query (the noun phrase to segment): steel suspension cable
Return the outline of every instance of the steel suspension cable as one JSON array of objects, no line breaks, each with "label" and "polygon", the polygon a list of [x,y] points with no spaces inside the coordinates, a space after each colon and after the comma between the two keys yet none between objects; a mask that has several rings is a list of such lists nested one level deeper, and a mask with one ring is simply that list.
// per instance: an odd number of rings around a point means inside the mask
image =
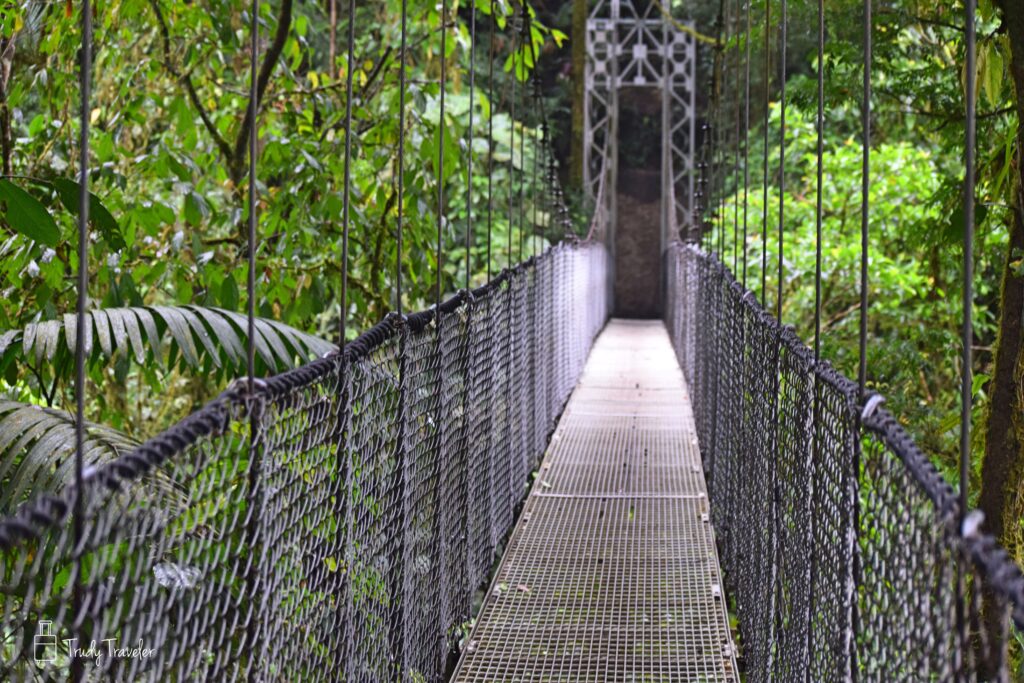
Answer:
[{"label": "steel suspension cable", "polygon": [[763,196],[761,242],[761,305],[763,309],[766,305],[767,273],[767,236],[769,177],[769,129],[770,93],[770,0],[765,0],[765,6],[764,29],[765,33],[764,46],[764,139],[763,162]]},{"label": "steel suspension cable", "polygon": [[781,0],[780,43],[780,138],[779,181],[779,209],[777,263],[777,289],[776,318],[781,324],[782,320],[783,288],[785,191],[786,135],[786,69],[788,9],[787,0]]},{"label": "steel suspension cable", "polygon": [[527,24],[527,16],[525,2],[521,8],[522,20],[521,29],[523,33],[522,56],[525,78],[521,94],[523,117],[522,127],[519,138],[520,160],[518,201],[519,207],[519,246],[518,261],[523,262],[524,245],[526,225],[525,220],[524,197],[526,177],[525,158],[525,146],[527,110],[526,103],[528,98],[527,91],[530,76],[526,69],[526,41],[530,40]]},{"label": "steel suspension cable", "polygon": [[959,487],[961,514],[967,514],[970,468],[972,395],[973,391],[972,364],[973,325],[972,320],[974,267],[973,258],[973,244],[975,228],[975,171],[974,167],[976,154],[976,44],[975,29],[976,0],[965,0],[966,70],[966,93],[965,161],[964,207],[965,225],[963,246],[962,359],[961,396],[960,475]]},{"label": "steel suspension cable", "polygon": [[[961,377],[959,491],[961,525],[968,511],[971,444],[971,417],[973,382],[972,375],[972,354],[973,332],[972,316],[973,296],[973,243],[975,227],[975,185],[976,105],[975,98],[977,73],[976,66],[976,0],[965,0],[965,141],[964,220],[963,265]],[[956,613],[957,629],[962,648],[968,641],[966,593],[965,579],[962,567],[958,565]],[[957,664],[958,670],[962,670],[964,662],[961,655]]]},{"label": "steel suspension cable", "polygon": [[443,259],[444,193],[444,147],[446,127],[446,101],[445,97],[447,81],[447,52],[446,48],[447,28],[448,0],[441,0],[440,61],[440,77],[438,147],[437,229],[436,260],[436,298],[435,324],[439,324],[440,308],[442,300]]},{"label": "steel suspension cable", "polygon": [[512,75],[511,86],[511,95],[509,100],[510,112],[508,179],[508,216],[507,239],[507,267],[511,268],[513,264],[513,247],[515,235],[515,206],[514,202],[515,186],[515,141],[516,87],[518,78],[516,58],[518,31],[513,17],[511,52]]},{"label": "steel suspension cable", "polygon": [[[733,264],[732,271],[734,275],[739,271],[739,239],[740,235],[739,202],[741,125],[741,88],[742,82],[739,75],[739,68],[740,56],[738,42],[734,51],[735,67],[733,71],[734,85],[734,105],[733,109],[734,129],[733,184]],[[740,1],[736,2],[733,34],[738,40],[740,10]]]},{"label": "steel suspension cable", "polygon": [[[249,119],[248,160],[248,172],[247,271],[247,374],[249,426],[249,460],[247,478],[247,505],[246,542],[247,550],[253,554],[246,576],[246,587],[250,595],[257,595],[261,593],[260,579],[258,574],[260,533],[259,523],[262,475],[261,442],[261,408],[256,401],[255,358],[255,328],[257,201],[256,165],[258,132],[258,114],[259,102],[257,61],[259,56],[259,0],[252,0],[250,7],[250,73],[248,114]],[[259,627],[250,612],[246,626],[246,648],[254,653],[259,647]],[[250,668],[247,675],[248,681],[256,681],[256,672],[250,661]]]},{"label": "steel suspension cable", "polygon": [[[538,229],[538,202],[537,198],[538,158],[540,144],[538,138],[540,126],[535,124],[532,136],[533,140],[531,189],[533,194],[532,205],[533,213],[532,222],[532,255],[536,256],[539,250]],[[537,49],[533,39],[531,18],[527,14],[528,33],[534,70],[531,72],[532,96],[534,103],[534,120],[536,124],[540,124],[541,90],[541,82],[537,72],[538,68]]]},{"label": "steel suspension cable", "polygon": [[[349,16],[346,77],[346,100],[345,117],[344,178],[342,224],[341,285],[341,293],[340,336],[339,347],[344,348],[347,332],[348,291],[347,286],[351,191],[351,163],[352,147],[351,142],[355,28],[355,0],[349,0],[348,7]],[[342,363],[342,373],[346,372],[344,363]],[[344,374],[341,382],[344,386]]]},{"label": "steel suspension cable", "polygon": [[[820,361],[821,295],[822,257],[822,217],[824,106],[824,43],[825,39],[824,0],[817,0],[817,66],[816,161],[815,244],[815,270],[814,283],[815,289],[813,350],[815,368]],[[812,418],[809,473],[807,495],[812,512],[819,484],[817,474],[819,463],[819,432],[818,428],[821,412],[821,403],[819,395],[820,378],[818,372],[814,372],[812,387]],[[808,604],[814,605],[818,572],[818,560],[813,553],[816,521],[814,515],[809,514],[807,546],[812,549],[809,572],[808,591]],[[814,617],[813,610],[808,610],[806,632],[806,652],[813,652]],[[811,667],[806,668],[805,683],[811,683]]]},{"label": "steel suspension cable", "polygon": [[493,132],[494,112],[494,79],[495,45],[494,34],[497,29],[497,22],[495,14],[495,0],[491,0],[490,5],[491,26],[489,34],[488,94],[489,111],[488,118],[488,157],[487,190],[487,282],[490,283],[492,276],[492,244],[493,222],[493,186],[494,164],[494,136]]},{"label": "steel suspension cable", "polygon": [[750,124],[750,86],[751,36],[751,8],[752,0],[746,0],[745,7],[745,48],[744,87],[745,91],[744,100],[744,159],[743,163],[744,173],[743,212],[743,250],[742,283],[745,290],[747,285],[748,251],[747,253],[749,180],[749,146]]},{"label": "steel suspension cable", "polygon": [[860,284],[859,353],[858,382],[860,400],[864,401],[866,392],[868,280],[869,218],[870,201],[869,197],[870,183],[871,109],[872,24],[872,0],[864,0],[864,61],[863,84],[862,123],[863,138],[862,142],[861,231]]},{"label": "steel suspension cable", "polygon": [[465,288],[468,292],[471,288],[471,253],[474,240],[473,227],[473,193],[472,182],[473,178],[474,136],[474,107],[476,67],[476,2],[472,1],[470,5],[470,63],[469,86],[469,105],[467,133],[468,137],[467,152],[467,174],[466,193],[467,221],[465,245],[466,254],[465,259]]},{"label": "steel suspension cable", "polygon": [[722,102],[722,92],[725,68],[726,48],[728,37],[728,29],[726,21],[727,1],[722,0],[719,10],[718,21],[718,32],[719,44],[717,50],[717,63],[714,86],[715,110],[715,154],[713,162],[713,191],[715,195],[718,251],[719,259],[725,262],[725,224],[724,190],[725,150],[726,146],[724,118]]},{"label": "steel suspension cable", "polygon": [[821,310],[822,245],[823,187],[824,121],[824,49],[825,41],[824,0],[817,0],[817,16],[818,24],[817,47],[818,71],[817,76],[816,149],[816,158],[815,261],[815,299],[814,322],[814,353],[815,361],[820,360]]},{"label": "steel suspension cable", "polygon": [[[404,182],[405,158],[407,61],[408,33],[408,0],[401,0],[399,79],[399,115],[396,250],[395,270],[396,276],[396,313],[398,321],[398,355],[396,425],[396,463],[391,495],[398,501],[402,521],[397,548],[393,549],[392,566],[388,582],[391,595],[400,595],[406,579],[404,560],[408,545],[407,472],[406,416],[407,404],[407,368],[408,326],[404,323],[402,293],[402,267],[405,187]],[[390,618],[388,638],[392,664],[396,668],[396,680],[400,678],[406,664],[405,633],[405,605],[401,603],[392,608]]]},{"label": "steel suspension cable", "polygon": [[[540,241],[539,221],[538,217],[540,200],[539,202],[538,194],[540,193],[538,181],[538,167],[540,142],[539,139],[540,131],[539,126],[534,128],[533,135],[531,185],[531,190],[533,195],[532,202],[532,210],[533,208],[531,243],[532,244],[531,255],[535,256],[539,253]],[[539,84],[535,83],[535,91],[534,95],[535,101],[540,98],[539,91]]]},{"label": "steel suspension cable", "polygon": [[[337,465],[339,488],[337,504],[341,511],[337,534],[339,550],[352,546],[353,512],[349,499],[352,488],[352,458],[348,443],[348,424],[347,419],[349,398],[348,373],[348,361],[344,356],[347,334],[348,296],[348,262],[351,200],[352,114],[355,33],[356,13],[355,0],[349,0],[346,63],[346,81],[345,85],[346,101],[344,125],[345,129],[343,203],[342,214],[341,283],[341,300],[339,320],[339,348],[343,353],[339,367],[339,381],[341,392],[338,419],[339,434],[337,454]],[[351,642],[351,635],[348,629],[351,619],[349,610],[352,604],[351,584],[342,577],[338,577],[342,582],[342,597],[339,601],[340,623],[345,630],[341,635],[341,643]],[[334,665],[338,668],[345,666],[341,661]],[[336,9],[332,0],[332,10]]]},{"label": "steel suspension cable", "polygon": [[[73,565],[72,632],[79,642],[85,642],[84,633],[85,618],[81,558],[84,532],[85,494],[84,486],[85,418],[85,402],[86,310],[88,303],[88,222],[90,206],[89,199],[89,136],[91,113],[91,81],[93,38],[92,9],[90,0],[83,0],[81,11],[81,36],[79,72],[80,104],[80,164],[78,234],[77,250],[78,254],[75,362],[75,442],[73,518],[72,531],[74,539]],[[72,656],[70,664],[71,679],[77,683],[83,679],[85,662],[82,657]]]},{"label": "steel suspension cable", "polygon": [[[872,39],[872,0],[863,0],[863,44],[864,55],[862,121],[862,172],[860,282],[859,354],[858,373],[858,401],[863,405],[866,401],[868,296],[868,288],[870,184],[871,104]],[[856,645],[856,637],[860,630],[860,610],[855,597],[851,605],[851,624],[854,637],[850,660],[851,666],[850,678],[856,683],[859,679],[858,651]],[[860,488],[859,477],[861,462],[861,438],[855,438],[852,471],[851,475],[855,501],[859,499]],[[860,553],[854,544],[852,566],[854,587],[861,583],[861,568]],[[853,516],[854,530],[860,529],[860,505],[854,505]],[[862,411],[856,411],[856,434],[861,434]]]},{"label": "steel suspension cable", "polygon": [[401,0],[400,54],[399,67],[399,122],[398,155],[396,244],[396,305],[395,309],[398,315],[402,315],[402,262],[404,219],[404,170],[406,85],[407,77],[406,68],[408,0]]},{"label": "steel suspension cable", "polygon": [[259,43],[258,0],[253,0],[250,7],[250,79],[248,117],[249,115],[249,154],[248,167],[249,175],[248,192],[249,204],[248,208],[247,257],[248,274],[247,283],[247,365],[248,387],[250,396],[254,395],[255,383],[255,293],[256,269],[256,226],[257,220],[256,203],[258,199],[256,181],[257,125],[258,89],[257,61],[259,53]]}]

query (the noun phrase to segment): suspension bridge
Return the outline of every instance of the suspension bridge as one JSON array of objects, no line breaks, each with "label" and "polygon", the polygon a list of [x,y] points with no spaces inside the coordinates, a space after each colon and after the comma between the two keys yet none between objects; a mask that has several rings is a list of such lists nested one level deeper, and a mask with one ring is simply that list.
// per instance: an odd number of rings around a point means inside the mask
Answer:
[{"label": "suspension bridge", "polygon": [[[0,673],[4,680],[222,681],[1006,681],[1013,629],[1024,627],[1024,577],[993,539],[978,531],[961,492],[948,485],[877,397],[830,366],[746,288],[702,234],[718,160],[708,143],[696,150],[696,37],[692,27],[671,18],[659,3],[600,0],[587,26],[586,181],[592,212],[590,230],[494,274],[482,288],[466,288],[418,313],[396,312],[328,356],[272,377],[253,376],[255,249],[249,249],[249,373],[209,404],[118,460],[95,468],[83,465],[83,337],[78,337],[78,439],[73,486],[31,500],[0,523]],[[630,87],[656,88],[662,105],[661,230],[649,245],[659,266],[659,319],[616,318],[616,272],[622,231],[616,193],[619,93]],[[83,50],[82,179],[88,182],[88,50]],[[250,107],[250,197],[256,194],[258,107]],[[546,197],[551,213],[565,222],[569,212],[549,166]],[[86,262],[88,192],[83,192],[79,247]],[[140,652],[98,656],[87,648],[111,643]],[[254,244],[257,202],[249,201],[248,239]],[[79,301],[77,333],[85,335],[85,295]],[[260,46],[253,10],[251,64]],[[92,18],[83,7],[83,40],[88,44]],[[530,32],[525,11],[511,30]],[[444,257],[438,218],[438,268]],[[397,228],[401,264],[402,213]]]}]

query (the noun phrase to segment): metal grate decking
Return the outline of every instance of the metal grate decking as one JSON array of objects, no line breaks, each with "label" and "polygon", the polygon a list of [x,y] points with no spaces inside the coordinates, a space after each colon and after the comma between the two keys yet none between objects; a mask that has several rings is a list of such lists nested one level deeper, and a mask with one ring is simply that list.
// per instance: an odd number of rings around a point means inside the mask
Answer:
[{"label": "metal grate decking", "polygon": [[474,682],[738,681],[734,650],[730,637],[704,479],[688,395],[668,337],[660,321],[612,320],[596,342],[581,380],[569,401],[455,675],[455,681]]}]

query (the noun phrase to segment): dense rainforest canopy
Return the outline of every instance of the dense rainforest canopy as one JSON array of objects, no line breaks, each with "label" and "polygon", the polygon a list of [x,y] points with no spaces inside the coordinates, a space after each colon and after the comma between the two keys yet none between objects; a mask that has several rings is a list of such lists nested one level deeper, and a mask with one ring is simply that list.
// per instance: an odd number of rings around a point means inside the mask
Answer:
[{"label": "dense rainforest canopy", "polygon": [[[785,246],[782,316],[805,340],[813,340],[818,69],[824,74],[822,353],[850,377],[856,376],[858,359],[859,281],[862,138],[863,7],[861,2],[825,2],[825,60],[818,64],[818,2],[790,2],[786,64],[780,65],[779,7],[773,2],[766,36],[764,3],[726,2],[705,27],[720,37],[722,47],[706,58],[708,111],[719,113],[719,128],[704,145],[705,159],[719,165],[706,238],[740,274],[743,269],[742,235],[746,224],[747,285],[760,294],[763,251],[768,264],[763,287],[770,311],[776,306],[779,205],[784,205],[783,235]],[[961,301],[965,158],[965,38],[962,2],[922,1],[875,3],[873,25],[871,141],[868,381],[953,483],[958,465]],[[978,130],[973,322],[974,395],[971,502],[984,510],[991,528],[1019,559],[1024,548],[1024,491],[1022,485],[1024,418],[1024,362],[1020,335],[1022,258],[1019,102],[1024,84],[1024,47],[1020,7],[980,1],[977,27]],[[750,119],[746,129],[746,28],[750,11]],[[781,149],[781,78],[786,78],[786,148]],[[780,157],[785,152],[784,196],[780,197]]]},{"label": "dense rainforest canopy", "polygon": [[[219,391],[240,369],[245,299],[248,57],[248,3],[235,0],[111,0],[96,3],[91,143],[93,204],[89,292],[96,315],[89,390],[93,437],[107,456],[164,427]],[[257,309],[264,322],[261,370],[273,371],[330,349],[342,314],[352,335],[393,309],[399,85],[399,0],[357,2],[355,61],[347,61],[347,2],[262,2],[258,183],[260,188]],[[435,1],[409,0],[404,276],[407,310],[433,302],[437,215],[444,214],[443,290],[450,293],[465,283],[466,232],[472,224],[469,276],[474,284],[563,234],[529,168],[544,166],[540,110],[526,101],[528,72],[538,71],[563,179],[578,189],[584,3],[553,0],[532,2],[532,40],[524,45],[509,22],[519,5],[505,0],[476,0],[477,47],[473,61],[469,0],[451,0],[446,18]],[[777,2],[765,35],[765,0],[698,3],[662,3],[719,43],[700,46],[698,105],[705,115],[727,123],[699,142],[699,155],[720,165],[705,238],[740,268],[743,249],[734,238],[747,225],[747,284],[759,292],[761,252],[774,261],[774,233],[779,207],[779,85],[787,82],[784,319],[810,340],[813,317],[816,73],[825,73],[823,353],[847,374],[855,374],[857,351],[860,161],[861,2],[825,1],[827,37],[823,64],[816,59],[817,2],[790,0],[786,64],[780,69]],[[951,479],[955,478],[958,427],[960,246],[963,227],[964,28],[960,1],[905,0],[875,4],[869,381]],[[5,0],[0,13],[0,200],[3,204],[0,280],[0,476],[27,457],[48,458],[40,433],[70,434],[66,413],[24,410],[27,403],[66,410],[71,401],[71,363],[65,314],[74,310],[79,33],[74,3]],[[1024,296],[1024,227],[1019,120],[1024,103],[1024,12],[1011,1],[981,1],[978,27],[979,128],[974,348],[974,491],[1002,540],[1020,558],[1024,550],[1024,353],[1020,319]],[[340,311],[345,76],[354,74],[353,195],[348,310]],[[533,205],[527,241],[514,232],[505,203],[490,212],[494,240],[489,263],[485,220],[467,220],[488,215],[488,196],[507,197],[510,167]],[[493,130],[494,144],[468,138],[472,63],[474,127]],[[744,112],[747,40],[751,45],[749,126]],[[437,206],[438,158],[443,158],[446,206]],[[441,62],[447,65],[446,113],[439,112]],[[776,289],[774,267],[764,282],[769,303]],[[0,496],[2,512],[25,491]],[[513,96],[525,116],[510,118]],[[441,21],[451,28],[441,46]]]},{"label": "dense rainforest canopy", "polygon": [[[88,271],[92,314],[88,401],[96,458],[109,457],[169,425],[221,390],[244,367],[247,241],[249,2],[126,1],[95,3],[90,143],[91,232]],[[284,2],[260,2],[257,296],[259,372],[274,372],[332,349],[339,330],[346,79],[353,76],[352,193],[347,319],[350,338],[394,308],[400,75],[400,2],[356,2],[354,60],[348,63],[348,2]],[[409,1],[406,74],[403,307],[413,311],[434,302],[438,216],[443,214],[442,292],[450,293],[469,282],[472,286],[561,236],[542,187],[549,160],[541,150],[541,115],[529,77],[545,54],[558,52],[567,38],[530,7],[528,24],[516,22],[521,6],[487,0],[477,1],[477,51],[471,52],[469,3],[452,1],[445,17],[438,2]],[[66,410],[72,403],[75,287],[79,152],[79,17],[74,3],[5,1],[0,18],[0,201],[4,205],[0,315],[0,470],[4,483],[0,512],[32,492],[32,486],[6,486],[25,458],[47,471],[54,456],[66,457],[71,426]],[[528,208],[518,217],[509,213],[510,173]],[[467,196],[477,219],[466,259]],[[445,206],[438,206],[438,161],[443,161]],[[446,110],[441,118],[441,63],[446,63]],[[472,149],[469,138],[471,77],[474,81]],[[472,178],[466,174],[471,157],[478,163]],[[51,407],[52,411],[26,410],[29,404]],[[63,485],[44,476],[36,485]]]}]

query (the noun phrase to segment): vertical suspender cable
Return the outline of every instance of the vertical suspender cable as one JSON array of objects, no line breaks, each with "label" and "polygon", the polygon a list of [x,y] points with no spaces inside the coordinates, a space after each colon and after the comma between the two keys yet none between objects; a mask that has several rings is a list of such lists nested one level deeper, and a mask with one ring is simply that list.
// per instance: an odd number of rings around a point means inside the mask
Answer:
[{"label": "vertical suspender cable", "polygon": [[[82,630],[84,623],[83,607],[84,599],[80,558],[84,535],[85,494],[84,488],[85,410],[85,374],[86,310],[88,299],[88,229],[89,205],[88,178],[89,160],[89,128],[91,108],[92,28],[92,8],[90,0],[83,0],[81,11],[81,48],[79,69],[80,105],[80,173],[78,235],[78,257],[75,358],[75,493],[73,503],[74,575],[72,635],[84,643]],[[81,681],[84,673],[84,658],[74,656],[71,660],[71,681]]]},{"label": "vertical suspender cable", "polygon": [[396,311],[400,316],[403,310],[402,305],[402,275],[404,200],[404,164],[405,132],[406,74],[407,26],[408,0],[401,0],[401,25],[399,75],[399,127],[398,150],[397,207],[396,264]]},{"label": "vertical suspender cable", "polygon": [[475,83],[476,71],[475,67],[476,49],[476,2],[472,1],[470,5],[470,53],[469,96],[467,162],[466,204],[467,210],[467,218],[465,248],[466,252],[465,259],[465,288],[468,292],[471,287],[471,251],[474,239],[473,230],[473,192],[472,188],[473,172],[474,115]]},{"label": "vertical suspender cable", "polygon": [[248,162],[247,278],[247,392],[249,428],[249,458],[247,478],[247,499],[246,548],[249,553],[246,586],[248,597],[251,601],[246,628],[246,649],[249,655],[248,681],[255,681],[259,677],[254,664],[259,661],[259,627],[255,618],[262,593],[259,579],[260,561],[258,548],[260,542],[261,452],[261,407],[256,399],[255,382],[255,331],[257,201],[256,166],[258,131],[257,125],[259,102],[257,61],[259,53],[259,0],[250,2],[250,73],[248,115],[249,119]]},{"label": "vertical suspender cable", "polygon": [[[734,80],[734,108],[733,112],[734,126],[733,189],[733,276],[739,272],[739,250],[740,228],[739,205],[740,163],[741,128],[741,110],[740,106],[742,81],[739,74],[740,58],[739,45],[737,44],[734,52],[735,62],[735,68],[732,73]],[[735,6],[734,36],[738,37],[739,32],[740,4],[742,0],[738,0]]]},{"label": "vertical suspender cable", "polygon": [[[444,149],[446,126],[447,44],[448,0],[441,0],[440,15],[440,83],[438,128],[437,203],[436,295],[434,314],[435,385],[442,414],[448,414],[454,409],[447,405],[444,376],[444,364],[442,340],[442,317],[441,306],[443,290],[444,258],[443,239],[445,196]],[[437,422],[434,444],[435,451],[432,471],[433,481],[433,498],[436,506],[442,498],[444,477],[442,471],[446,464],[448,450],[446,440],[449,434],[442,419]],[[444,570],[447,566],[447,539],[443,538],[444,515],[435,506],[432,533],[436,543],[436,565]],[[439,638],[442,647],[448,644],[447,632],[450,620],[447,581],[440,581],[440,620],[441,634]]]},{"label": "vertical suspender cable", "polygon": [[763,184],[762,226],[761,237],[761,304],[763,309],[766,304],[767,272],[767,241],[768,233],[767,229],[768,211],[769,177],[769,163],[768,159],[769,139],[770,87],[770,0],[765,0],[765,7],[764,28],[765,32],[764,47],[764,120]]},{"label": "vertical suspender cable", "polygon": [[[533,214],[531,222],[532,228],[532,244],[531,255],[536,256],[538,252],[538,209],[539,203],[537,199],[538,158],[540,145],[538,137],[539,125],[533,131],[532,171],[531,188],[533,196],[532,202]],[[527,15],[528,23],[527,33],[534,65],[531,73],[532,91],[532,97],[534,101],[534,119],[538,124],[540,120],[539,113],[540,109],[541,85],[538,73],[538,58],[536,45],[533,40],[532,25],[529,15]]]},{"label": "vertical suspender cable", "polygon": [[[512,30],[511,54],[512,74],[510,104],[509,158],[508,167],[508,192],[507,265],[510,269],[513,264],[513,252],[515,217],[514,191],[515,185],[514,181],[515,173],[515,142],[516,88],[518,77],[518,67],[516,54],[518,33],[517,28],[514,24]],[[516,17],[513,15],[513,25]]]},{"label": "vertical suspender cable", "polygon": [[406,375],[407,329],[403,317],[402,284],[403,233],[404,229],[404,188],[406,118],[407,46],[408,0],[401,0],[399,80],[399,116],[396,251],[395,271],[396,279],[396,311],[399,326],[398,375],[398,390],[396,452],[397,460],[393,495],[397,496],[397,505],[400,512],[398,545],[393,556],[389,589],[392,613],[389,636],[389,644],[394,668],[392,674],[397,682],[404,679],[405,661],[405,624],[406,596],[404,591],[406,551],[408,533],[405,426],[406,414]]},{"label": "vertical suspender cable", "polygon": [[817,85],[817,103],[816,126],[817,130],[816,151],[816,226],[815,249],[815,300],[814,323],[814,355],[816,363],[820,358],[821,299],[822,253],[823,180],[824,124],[824,15],[824,0],[818,0],[818,35],[817,56],[818,62]]},{"label": "vertical suspender cable", "polygon": [[440,307],[442,296],[443,258],[444,158],[444,149],[446,126],[446,86],[447,72],[446,68],[447,58],[446,54],[447,26],[448,0],[441,0],[441,28],[440,33],[441,49],[439,109],[438,154],[437,224],[436,265],[437,276],[436,289],[436,301],[437,309],[434,314],[439,323]]},{"label": "vertical suspender cable", "polygon": [[[815,261],[815,289],[813,350],[814,354],[814,369],[812,385],[812,420],[810,452],[810,463],[808,473],[808,529],[807,546],[810,550],[808,590],[808,603],[805,651],[809,659],[814,649],[815,636],[814,621],[816,595],[815,590],[818,570],[814,544],[815,535],[817,491],[818,443],[818,428],[820,413],[818,364],[820,360],[822,246],[822,214],[824,106],[824,0],[817,0],[817,74],[816,155]],[[811,666],[805,668],[805,683],[812,683]]]},{"label": "vertical suspender cable", "polygon": [[526,177],[525,146],[527,112],[529,76],[527,70],[526,57],[527,43],[530,39],[527,21],[527,13],[525,2],[521,7],[522,23],[520,27],[522,34],[522,58],[524,73],[527,77],[524,81],[521,96],[523,116],[523,120],[519,138],[520,160],[518,201],[519,209],[519,242],[518,261],[523,262],[525,231],[524,194]]},{"label": "vertical suspender cable", "polygon": [[489,35],[488,92],[489,113],[488,118],[488,162],[487,185],[487,282],[490,283],[492,276],[492,247],[493,213],[494,137],[493,132],[494,110],[494,77],[495,45],[494,34],[497,29],[497,23],[495,13],[495,0],[491,0],[490,7],[491,25]]},{"label": "vertical suspender cable", "polygon": [[528,96],[527,91],[528,83],[524,81],[521,97],[522,102],[523,118],[522,127],[519,138],[520,155],[519,186],[518,198],[519,210],[519,221],[520,229],[518,261],[522,262],[524,257],[524,247],[526,226],[525,219],[525,206],[524,199],[526,176],[525,146],[526,132],[527,108],[527,100]]},{"label": "vertical suspender cable", "polygon": [[773,418],[776,425],[774,437],[776,460],[772,468],[773,485],[774,545],[775,554],[771,575],[775,590],[774,602],[772,608],[775,614],[774,629],[770,637],[781,651],[787,649],[786,639],[788,634],[785,629],[782,615],[784,602],[783,581],[778,578],[781,564],[788,551],[786,535],[782,532],[785,526],[780,477],[780,465],[785,447],[780,427],[784,389],[781,385],[783,346],[781,339],[782,322],[784,247],[785,174],[786,170],[785,142],[787,30],[788,14],[788,0],[780,0],[780,29],[779,61],[780,99],[779,202],[777,258],[776,317],[779,324],[773,378]]},{"label": "vertical suspender cable", "polygon": [[786,112],[786,79],[787,35],[788,9],[787,0],[781,0],[780,43],[780,131],[779,172],[779,210],[777,264],[777,289],[776,318],[781,324],[782,320],[783,289],[784,237],[785,182]]},{"label": "vertical suspender cable", "polygon": [[247,370],[249,395],[253,396],[255,385],[255,291],[256,269],[256,227],[257,217],[256,208],[257,194],[256,181],[257,117],[258,101],[257,66],[259,33],[258,14],[258,0],[253,0],[250,7],[251,18],[250,55],[250,99],[248,111],[249,119],[249,182],[248,193],[249,197],[247,242],[248,246],[247,311]]},{"label": "vertical suspender cable", "polygon": [[355,0],[349,0],[348,6],[349,18],[346,75],[345,142],[344,155],[344,180],[342,226],[341,301],[340,330],[340,347],[344,348],[347,331],[347,292],[349,235],[350,225],[351,178],[351,160],[352,148],[351,141],[355,28]]},{"label": "vertical suspender cable", "polygon": [[868,287],[869,210],[871,123],[871,75],[872,53],[872,0],[864,0],[864,61],[863,84],[862,125],[863,135],[862,166],[860,292],[859,357],[858,381],[860,400],[864,401],[866,390],[866,366]]},{"label": "vertical suspender cable", "polygon": [[725,238],[724,195],[724,154],[725,144],[724,133],[726,129],[722,109],[721,95],[724,72],[725,46],[728,40],[727,27],[725,20],[726,0],[722,0],[719,9],[717,29],[718,44],[716,48],[716,60],[713,87],[713,93],[715,105],[714,124],[715,143],[712,170],[712,191],[715,196],[715,216],[717,227],[717,248],[719,260],[724,261]]},{"label": "vertical suspender cable", "polygon": [[[347,333],[348,291],[347,287],[351,197],[352,113],[355,30],[356,11],[355,0],[349,0],[346,67],[346,87],[343,206],[342,211],[341,288],[341,299],[339,329],[339,348],[342,352],[340,363],[339,383],[341,396],[339,410],[339,443],[337,459],[339,478],[339,488],[338,503],[342,516],[338,523],[340,542],[339,554],[350,544],[353,522],[353,512],[349,500],[352,489],[351,475],[352,467],[348,445],[347,419],[349,394],[347,381],[348,377],[348,362],[344,355]],[[340,639],[339,655],[343,660],[335,666],[341,678],[347,678],[352,674],[345,668],[350,659],[345,650],[351,640],[349,628],[350,619],[349,608],[351,604],[351,585],[346,579],[343,588],[344,592],[339,600],[342,617],[340,624],[343,629]]]},{"label": "vertical suspender cable", "polygon": [[[863,132],[862,169],[860,286],[859,353],[858,378],[858,402],[863,403],[866,397],[868,296],[870,156],[871,134],[871,79],[872,57],[872,0],[863,0],[864,63],[863,82],[862,125]],[[857,601],[857,586],[860,581],[860,557],[855,540],[853,550],[853,592],[851,596],[851,618],[852,630],[850,663],[851,667],[850,677],[855,683],[860,679],[856,644],[860,629],[860,616]],[[861,413],[859,409],[856,414],[857,426],[854,448],[854,459],[852,472],[853,486],[853,516],[854,534],[859,535],[860,522],[859,483],[861,456]]]},{"label": "vertical suspender cable", "polygon": [[970,464],[972,390],[972,353],[973,333],[972,316],[973,294],[973,239],[975,228],[975,171],[974,167],[976,150],[976,66],[975,25],[976,0],[965,0],[966,24],[966,117],[964,211],[965,221],[963,252],[963,291],[961,413],[960,468],[960,492],[961,514],[967,513]]},{"label": "vertical suspender cable", "polygon": [[[972,354],[973,332],[972,316],[973,294],[973,242],[975,227],[975,184],[976,108],[976,47],[975,43],[976,11],[976,0],[965,0],[965,49],[966,53],[965,104],[965,154],[964,213],[962,331],[962,347],[959,486],[959,496],[961,521],[967,512],[970,474],[972,386]],[[964,571],[958,567],[956,617],[961,649],[968,647]],[[963,655],[957,663],[959,670],[963,668]]]},{"label": "vertical suspender cable", "polygon": [[720,249],[719,256],[723,265],[727,265],[728,261],[726,256],[727,242],[725,234],[728,225],[726,201],[726,191],[728,180],[728,164],[729,130],[727,123],[727,104],[724,97],[728,80],[728,62],[729,26],[728,18],[730,7],[727,0],[723,5],[719,20],[721,24],[720,65],[716,94],[719,103],[717,117],[720,143],[719,162],[720,169],[718,175],[720,182],[718,197],[720,231],[719,236]]},{"label": "vertical suspender cable", "polygon": [[[536,125],[533,131],[532,162],[532,174],[531,183],[533,216],[531,221],[532,227],[532,242],[531,255],[536,256],[539,252],[539,227],[538,216],[540,200],[538,196],[540,192],[538,184],[538,167],[540,151],[540,126]],[[534,100],[535,124],[539,124],[536,114],[540,96],[540,85],[535,76],[533,96]]]},{"label": "vertical suspender cable", "polygon": [[745,48],[744,87],[745,91],[744,102],[744,160],[743,164],[744,172],[743,211],[743,246],[742,283],[745,290],[747,286],[747,269],[748,265],[747,244],[748,218],[749,168],[750,101],[750,72],[751,50],[751,8],[752,0],[746,0],[745,7]]}]

